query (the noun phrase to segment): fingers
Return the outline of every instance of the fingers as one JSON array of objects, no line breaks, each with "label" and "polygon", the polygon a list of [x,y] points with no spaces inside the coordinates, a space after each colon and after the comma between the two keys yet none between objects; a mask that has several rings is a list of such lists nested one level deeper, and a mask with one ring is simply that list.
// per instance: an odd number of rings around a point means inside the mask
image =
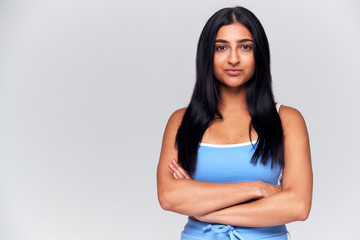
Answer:
[{"label": "fingers", "polygon": [[176,160],[172,160],[172,163],[169,164],[169,166],[173,172],[173,175],[175,179],[191,179],[190,175],[178,164]]},{"label": "fingers", "polygon": [[278,193],[282,192],[282,188],[281,186],[268,183],[263,182],[261,189],[262,195],[262,197],[267,197],[272,195]]},{"label": "fingers", "polygon": [[172,161],[174,165],[181,173],[186,179],[191,179],[190,175],[178,164],[176,160],[172,160]]},{"label": "fingers", "polygon": [[278,185],[271,185],[274,187],[275,191],[281,192],[282,190],[282,186]]},{"label": "fingers", "polygon": [[173,175],[175,179],[184,179],[185,177],[178,168],[177,166],[174,165],[176,164],[170,163],[169,166],[173,172]]},{"label": "fingers", "polygon": [[278,185],[274,185],[274,190],[273,194],[282,192],[282,187]]}]

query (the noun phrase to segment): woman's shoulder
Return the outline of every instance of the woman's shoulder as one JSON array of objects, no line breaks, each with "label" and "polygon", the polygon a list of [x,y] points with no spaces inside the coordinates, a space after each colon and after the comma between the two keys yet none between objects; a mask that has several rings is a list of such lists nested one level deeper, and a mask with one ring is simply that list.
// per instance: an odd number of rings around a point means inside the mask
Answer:
[{"label": "woman's shoulder", "polygon": [[288,132],[291,131],[291,132],[296,131],[306,130],[306,126],[305,121],[300,111],[295,108],[289,106],[281,105],[279,110],[279,114],[282,124],[284,132],[285,135],[287,131]]},{"label": "woman's shoulder", "polygon": [[176,135],[179,127],[181,123],[186,110],[186,108],[182,108],[173,112],[170,117],[167,123],[164,134],[163,139],[163,144],[165,143],[169,143],[170,141],[170,145],[168,146],[174,146]]},{"label": "woman's shoulder", "polygon": [[297,118],[303,118],[302,115],[299,110],[296,109],[296,108],[284,105],[281,104],[279,108],[279,115],[282,121],[283,119],[286,120],[291,119],[293,120]]},{"label": "woman's shoulder", "polygon": [[174,111],[169,118],[166,129],[167,128],[175,128],[177,129],[180,125],[182,121],[184,115],[186,111],[186,108],[181,108]]},{"label": "woman's shoulder", "polygon": [[187,108],[185,107],[183,108],[181,108],[174,111],[171,115],[169,119],[170,120],[179,121],[179,120],[181,121],[185,113]]}]

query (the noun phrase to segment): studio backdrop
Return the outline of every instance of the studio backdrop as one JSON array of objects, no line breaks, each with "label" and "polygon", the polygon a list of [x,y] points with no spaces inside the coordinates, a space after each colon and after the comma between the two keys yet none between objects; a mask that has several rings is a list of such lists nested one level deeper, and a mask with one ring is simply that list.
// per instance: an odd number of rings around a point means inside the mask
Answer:
[{"label": "studio backdrop", "polygon": [[314,190],[312,210],[307,221],[287,224],[293,240],[342,239],[359,239],[360,193],[358,189],[359,164],[358,141],[360,116],[359,112],[360,4],[354,0],[303,1],[267,0],[222,1],[208,0],[191,1],[139,0],[132,1],[38,0],[0,0],[0,240],[53,240],[178,239],[187,220],[185,216],[162,210],[158,203],[156,189],[156,169],[165,125],[172,112],[188,105],[195,80],[195,56],[197,42],[204,24],[213,13],[224,7],[243,6],[253,11],[262,23],[269,38],[274,92],[276,101],[298,109],[305,117],[310,137],[314,175]]}]

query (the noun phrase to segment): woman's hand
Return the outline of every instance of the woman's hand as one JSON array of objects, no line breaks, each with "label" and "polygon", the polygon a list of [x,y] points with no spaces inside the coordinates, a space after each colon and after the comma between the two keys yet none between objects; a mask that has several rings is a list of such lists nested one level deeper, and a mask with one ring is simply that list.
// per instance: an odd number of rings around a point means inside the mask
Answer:
[{"label": "woman's hand", "polygon": [[173,177],[176,179],[192,179],[188,173],[179,165],[175,159],[173,159],[171,163],[169,165],[170,168],[173,172]]},{"label": "woman's hand", "polygon": [[260,198],[263,198],[268,197],[274,194],[282,192],[282,186],[272,184],[260,181],[259,182],[260,186],[259,191],[260,189]]}]

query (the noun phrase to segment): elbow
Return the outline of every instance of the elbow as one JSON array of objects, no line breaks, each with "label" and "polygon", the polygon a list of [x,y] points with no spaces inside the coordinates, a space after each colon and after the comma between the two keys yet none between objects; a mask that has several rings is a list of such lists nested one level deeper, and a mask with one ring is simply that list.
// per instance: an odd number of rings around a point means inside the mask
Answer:
[{"label": "elbow", "polygon": [[172,211],[172,205],[169,195],[169,193],[168,193],[163,192],[158,194],[158,200],[160,205],[162,209],[168,211]]},{"label": "elbow", "polygon": [[311,193],[310,195],[306,194],[297,194],[296,192],[292,191],[287,191],[289,198],[288,198],[290,205],[289,203],[288,208],[289,214],[291,211],[289,222],[300,221],[304,221],[308,219],[310,213],[312,198]]},{"label": "elbow", "polygon": [[191,212],[192,208],[188,209],[184,206],[183,202],[179,202],[178,198],[176,197],[172,191],[168,191],[170,192],[166,192],[160,193],[158,195],[158,200],[160,205],[163,210],[177,213],[189,216],[194,215],[203,215],[198,213],[197,211],[192,211]]},{"label": "elbow", "polygon": [[304,221],[308,219],[310,212],[310,210],[303,210],[303,212],[302,210],[300,214],[299,212],[298,219],[300,221]]},{"label": "elbow", "polygon": [[166,199],[167,198],[163,196],[159,197],[161,196],[158,197],[159,203],[160,205],[163,210],[170,211],[171,208],[170,205],[169,201]]},{"label": "elbow", "polygon": [[298,205],[297,210],[298,208],[297,215],[297,220],[300,221],[304,221],[308,219],[310,212],[311,207],[311,203],[305,201],[301,201]]}]

